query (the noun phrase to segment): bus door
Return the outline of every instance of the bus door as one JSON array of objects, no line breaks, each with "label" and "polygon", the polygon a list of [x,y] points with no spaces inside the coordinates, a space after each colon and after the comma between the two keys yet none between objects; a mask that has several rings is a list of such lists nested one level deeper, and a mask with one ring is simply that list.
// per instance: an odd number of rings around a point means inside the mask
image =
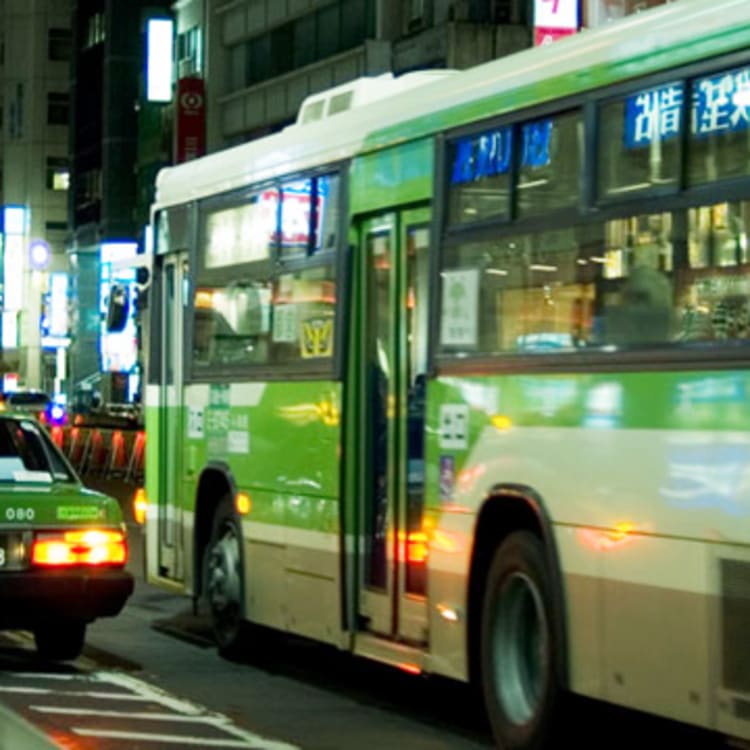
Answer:
[{"label": "bus door", "polygon": [[427,641],[426,572],[427,541],[423,531],[425,378],[427,359],[429,210],[421,210],[386,214],[366,222],[362,227],[365,335],[361,338],[362,392],[359,429],[362,472],[360,524],[360,584],[359,617],[366,631],[420,645]]},{"label": "bus door", "polygon": [[158,507],[158,576],[179,580],[184,577],[182,526],[182,496],[184,489],[183,465],[184,435],[183,414],[184,322],[187,301],[188,259],[186,251],[158,257],[159,287],[161,291],[159,320],[161,348],[158,440],[159,444],[159,491],[156,500]]}]

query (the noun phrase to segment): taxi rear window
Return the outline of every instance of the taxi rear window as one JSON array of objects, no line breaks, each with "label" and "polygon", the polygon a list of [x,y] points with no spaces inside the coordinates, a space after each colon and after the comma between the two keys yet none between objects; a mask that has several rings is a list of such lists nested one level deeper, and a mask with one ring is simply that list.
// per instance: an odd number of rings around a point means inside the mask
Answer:
[{"label": "taxi rear window", "polygon": [[0,420],[0,482],[38,481],[49,482],[54,479],[68,481],[73,481],[73,476],[51,441],[42,434],[42,428],[32,422],[23,420]]}]

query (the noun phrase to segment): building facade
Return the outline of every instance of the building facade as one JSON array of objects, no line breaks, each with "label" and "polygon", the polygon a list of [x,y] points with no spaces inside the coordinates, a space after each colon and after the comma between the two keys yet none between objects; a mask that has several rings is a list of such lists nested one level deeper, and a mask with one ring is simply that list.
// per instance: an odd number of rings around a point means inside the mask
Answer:
[{"label": "building facade", "polygon": [[[8,378],[22,386],[45,388],[50,391],[60,387],[65,376],[64,364],[59,355],[66,347],[66,335],[59,335],[54,341],[42,333],[44,319],[49,316],[50,280],[67,272],[65,241],[68,229],[67,202],[69,183],[69,78],[71,51],[70,5],[68,0],[1,0],[0,5],[0,74],[2,78],[2,129],[0,133],[0,203],[3,208],[2,314],[2,373],[9,388]],[[58,315],[65,315],[65,293],[58,305]]]},{"label": "building facade", "polygon": [[[139,129],[145,65],[145,25],[149,17],[169,14],[169,3],[156,0],[72,0],[73,52],[71,76],[71,183],[69,207],[70,227],[68,247],[72,292],[79,313],[73,318],[69,365],[73,391],[82,386],[90,386],[101,392],[105,400],[127,400],[127,371],[132,365],[109,361],[102,354],[103,317],[102,260],[107,251],[114,260],[117,253],[129,254],[142,248],[146,215],[138,203],[148,203],[150,196],[139,195]],[[159,163],[148,172],[153,176]]]},{"label": "building facade", "polygon": [[[360,77],[390,72],[394,75],[431,68],[467,68],[533,45],[536,6],[551,5],[551,0],[231,0],[180,0],[172,5],[177,27],[176,77],[197,75],[205,80],[206,150],[212,151],[274,132],[293,122],[304,97]],[[666,0],[559,0],[554,6],[572,5],[579,27],[601,25],[660,3]]]},{"label": "building facade", "polygon": [[531,39],[526,0],[333,0],[182,0],[172,5],[177,25],[177,77],[198,71],[206,80],[206,149],[212,151],[273,132],[293,122],[304,97],[360,77],[438,67],[465,68],[528,46]]},{"label": "building facade", "polygon": [[[359,77],[440,67],[465,68],[533,44],[533,4],[531,0],[146,0],[0,0],[0,74],[2,78],[2,128],[0,132],[0,204],[3,208],[2,341],[2,374],[15,373],[21,385],[72,394],[80,384],[94,383],[108,400],[129,400],[122,378],[129,366],[108,362],[102,355],[103,308],[102,263],[104,246],[112,253],[144,250],[144,233],[156,173],[162,165],[191,158],[279,130],[294,120],[305,97]],[[175,24],[172,103],[153,106],[144,96],[146,21],[156,16],[172,16]],[[583,23],[605,23],[661,0],[584,0]],[[49,332],[50,305],[56,309],[57,331]],[[52,305],[53,288],[63,293],[63,305]]]}]

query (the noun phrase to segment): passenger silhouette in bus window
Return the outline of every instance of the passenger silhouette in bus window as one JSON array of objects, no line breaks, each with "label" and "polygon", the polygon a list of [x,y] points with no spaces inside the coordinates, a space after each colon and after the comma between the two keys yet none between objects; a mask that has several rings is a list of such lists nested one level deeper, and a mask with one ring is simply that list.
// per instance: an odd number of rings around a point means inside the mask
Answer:
[{"label": "passenger silhouette in bus window", "polygon": [[649,266],[641,265],[632,269],[622,288],[619,303],[608,308],[605,313],[606,318],[605,327],[606,343],[620,346],[652,344],[670,341],[672,334],[673,300],[671,281],[666,275]]}]

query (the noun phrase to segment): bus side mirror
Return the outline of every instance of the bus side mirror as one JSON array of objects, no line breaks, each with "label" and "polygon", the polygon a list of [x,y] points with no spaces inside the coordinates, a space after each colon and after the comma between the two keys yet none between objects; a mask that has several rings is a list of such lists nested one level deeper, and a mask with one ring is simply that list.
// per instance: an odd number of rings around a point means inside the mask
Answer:
[{"label": "bus side mirror", "polygon": [[106,330],[110,333],[115,333],[123,331],[127,324],[130,304],[129,300],[128,287],[116,284],[111,287],[107,308],[106,323]]},{"label": "bus side mirror", "polygon": [[149,287],[151,280],[151,272],[149,267],[145,266],[138,266],[136,270],[135,281],[138,289],[142,291]]}]

